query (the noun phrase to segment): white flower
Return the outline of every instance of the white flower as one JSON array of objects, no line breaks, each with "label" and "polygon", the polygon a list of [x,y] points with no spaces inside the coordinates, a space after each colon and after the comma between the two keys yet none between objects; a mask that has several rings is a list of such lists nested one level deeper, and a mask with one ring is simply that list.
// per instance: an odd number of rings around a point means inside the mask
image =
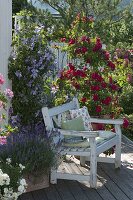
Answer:
[{"label": "white flower", "polygon": [[11,158],[7,158],[7,160],[6,158],[7,164],[11,164]]},{"label": "white flower", "polygon": [[21,179],[20,181],[20,185],[27,186],[26,180],[25,179]]},{"label": "white flower", "polygon": [[9,185],[10,181],[10,179],[8,175],[3,173],[4,174],[0,174],[0,183],[1,187],[3,185]]},{"label": "white flower", "polygon": [[20,170],[26,169],[24,168],[26,167],[21,164],[19,164],[19,167],[22,169]]},{"label": "white flower", "polygon": [[23,192],[25,191],[25,187],[22,185],[21,184],[18,188],[18,192],[24,193]]}]

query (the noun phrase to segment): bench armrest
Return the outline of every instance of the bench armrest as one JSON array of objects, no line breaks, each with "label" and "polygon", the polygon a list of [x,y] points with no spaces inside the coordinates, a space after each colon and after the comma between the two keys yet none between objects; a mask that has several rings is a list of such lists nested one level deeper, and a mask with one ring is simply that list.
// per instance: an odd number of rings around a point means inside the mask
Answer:
[{"label": "bench armrest", "polygon": [[108,124],[121,125],[123,124],[123,120],[121,119],[104,119],[94,118],[90,118],[90,122],[93,123],[91,122],[96,123],[101,123]]},{"label": "bench armrest", "polygon": [[59,129],[60,133],[63,135],[77,136],[81,136],[89,138],[94,138],[99,136],[99,132],[97,131],[79,131],[67,130]]}]

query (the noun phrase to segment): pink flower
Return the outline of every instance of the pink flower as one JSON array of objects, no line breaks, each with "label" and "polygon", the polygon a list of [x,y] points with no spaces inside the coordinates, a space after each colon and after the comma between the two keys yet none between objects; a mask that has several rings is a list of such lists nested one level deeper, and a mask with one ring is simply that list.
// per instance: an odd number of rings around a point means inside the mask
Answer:
[{"label": "pink flower", "polygon": [[0,83],[2,86],[5,81],[4,78],[2,74],[0,74]]},{"label": "pink flower", "polygon": [[0,136],[0,145],[3,145],[7,143],[7,139],[6,136]]},{"label": "pink flower", "polygon": [[6,89],[4,92],[7,97],[12,98],[14,96],[13,92],[9,89]]}]

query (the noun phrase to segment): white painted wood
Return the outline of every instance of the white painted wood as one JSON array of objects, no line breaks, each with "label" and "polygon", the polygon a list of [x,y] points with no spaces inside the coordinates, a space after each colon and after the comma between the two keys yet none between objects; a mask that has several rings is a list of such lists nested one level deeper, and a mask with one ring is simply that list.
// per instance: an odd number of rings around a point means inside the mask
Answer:
[{"label": "white painted wood", "polygon": [[63,179],[70,180],[85,181],[90,181],[90,176],[88,175],[74,174],[64,173],[58,172],[57,175],[57,179]]},{"label": "white painted wood", "polygon": [[99,136],[99,132],[97,131],[80,131],[66,130],[60,129],[58,130],[62,133],[60,134],[66,135],[79,136],[83,136],[87,138],[91,138],[90,137],[94,138]]},{"label": "white painted wood", "polygon": [[98,145],[97,146],[97,155],[99,155],[110,148],[117,144],[118,136],[116,136],[112,138],[108,140],[107,140],[102,143]]},{"label": "white painted wood", "polygon": [[80,164],[81,166],[85,166],[86,158],[86,156],[80,156]]},{"label": "white painted wood", "polygon": [[115,168],[120,168],[121,166],[121,130],[120,125],[116,124],[118,125],[115,125],[115,131],[118,135],[117,140],[115,151]]},{"label": "white painted wood", "polygon": [[68,103],[64,104],[63,105],[52,108],[49,109],[49,113],[50,117],[56,115],[60,114],[61,113],[65,112],[72,109],[76,109],[77,107],[77,105],[75,99],[72,99],[74,100]]},{"label": "white painted wood", "polygon": [[98,123],[111,124],[118,124],[122,125],[123,124],[123,120],[121,119],[102,119],[94,118],[90,118],[89,122],[90,121],[91,122]]},{"label": "white painted wood", "polygon": [[[115,158],[107,157],[99,157],[98,155],[97,160],[97,162],[108,163],[115,163]],[[90,157],[86,157],[86,161],[90,161]]]},{"label": "white painted wood", "polygon": [[95,138],[90,138],[90,187],[92,188],[96,188],[97,186],[97,163],[96,148],[96,142]]},{"label": "white painted wood", "polygon": [[49,115],[49,111],[47,107],[43,107],[45,108],[42,108],[42,112],[45,124],[46,130],[52,130],[50,129],[54,128],[53,122],[51,117]]},{"label": "white painted wood", "polygon": [[8,75],[8,59],[10,55],[11,50],[12,34],[12,0],[0,0],[0,73],[2,73],[4,77],[6,82],[5,87],[7,87],[9,86]]},{"label": "white painted wood", "polygon": [[50,179],[50,183],[53,184],[57,184],[57,169],[53,168],[51,170]]}]

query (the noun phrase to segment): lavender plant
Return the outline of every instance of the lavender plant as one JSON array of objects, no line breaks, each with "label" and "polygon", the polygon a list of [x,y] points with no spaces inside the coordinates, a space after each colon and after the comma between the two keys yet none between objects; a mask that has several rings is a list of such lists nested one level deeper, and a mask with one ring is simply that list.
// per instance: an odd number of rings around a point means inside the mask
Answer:
[{"label": "lavender plant", "polygon": [[12,87],[14,94],[14,98],[12,102],[13,110],[13,116],[17,117],[22,125],[31,125],[32,127],[41,120],[40,110],[43,105],[47,103],[46,100],[47,95],[44,91],[44,86],[46,83],[46,79],[54,74],[55,70],[55,60],[54,56],[52,52],[48,46],[49,41],[48,40],[48,34],[47,27],[41,24],[39,25],[32,23],[31,24],[27,22],[28,23],[23,24],[23,30],[17,30],[17,35],[13,44],[13,50],[9,60],[9,79],[12,80]]},{"label": "lavender plant", "polygon": [[47,133],[40,134],[32,133],[27,134],[21,133],[16,134],[12,133],[7,139],[7,144],[5,145],[0,145],[0,160],[6,161],[6,157],[10,157],[12,161],[12,164],[15,168],[16,164],[16,163],[20,163],[25,166],[24,170],[25,174],[34,174],[39,172],[41,173],[50,170],[50,167],[55,165],[56,161],[56,157],[58,154],[58,148],[61,143],[61,137],[59,132],[57,131],[53,131],[53,130]]}]

